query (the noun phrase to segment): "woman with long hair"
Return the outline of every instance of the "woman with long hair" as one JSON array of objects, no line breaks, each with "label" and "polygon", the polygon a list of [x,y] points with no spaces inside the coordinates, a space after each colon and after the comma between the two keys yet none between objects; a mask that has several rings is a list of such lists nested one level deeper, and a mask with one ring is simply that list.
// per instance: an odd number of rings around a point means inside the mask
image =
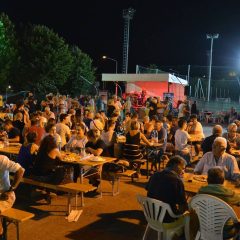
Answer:
[{"label": "woman with long hair", "polygon": [[51,135],[47,135],[42,141],[36,158],[36,162],[34,168],[34,175],[42,177],[42,181],[51,182],[55,180],[56,179],[53,179],[55,169],[60,163],[61,165],[62,155],[58,148],[55,140],[53,136]]}]

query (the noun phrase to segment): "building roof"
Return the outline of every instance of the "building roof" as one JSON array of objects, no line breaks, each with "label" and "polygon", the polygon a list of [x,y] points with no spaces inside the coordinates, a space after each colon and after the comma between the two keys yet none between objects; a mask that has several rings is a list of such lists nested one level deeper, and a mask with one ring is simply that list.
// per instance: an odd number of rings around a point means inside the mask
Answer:
[{"label": "building roof", "polygon": [[142,81],[145,82],[149,81],[154,82],[168,82],[175,83],[183,85],[188,85],[188,84],[187,80],[180,78],[174,75],[168,73],[150,74],[104,74],[106,73],[102,74],[102,81],[109,81],[116,82],[114,81],[120,82],[118,81],[133,82],[138,82]]}]

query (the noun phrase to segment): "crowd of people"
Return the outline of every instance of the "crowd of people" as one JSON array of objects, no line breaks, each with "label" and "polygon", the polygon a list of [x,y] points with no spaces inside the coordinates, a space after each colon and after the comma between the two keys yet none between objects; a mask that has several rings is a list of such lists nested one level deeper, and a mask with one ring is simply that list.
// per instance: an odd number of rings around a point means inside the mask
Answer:
[{"label": "crowd of people", "polygon": [[[221,125],[213,126],[212,135],[205,138],[202,125],[198,117],[195,101],[191,107],[188,99],[178,105],[178,115],[174,112],[171,101],[167,97],[163,102],[159,96],[146,99],[146,109],[144,118],[139,119],[139,114],[131,106],[131,99],[127,98],[125,102],[115,95],[110,98],[107,103],[102,96],[96,99],[92,97],[82,97],[76,100],[65,96],[55,96],[50,94],[38,105],[32,93],[23,101],[19,101],[10,108],[6,108],[6,112],[13,114],[13,119],[9,118],[9,113],[1,123],[0,139],[5,146],[9,143],[22,143],[16,162],[11,161],[5,156],[1,155],[0,161],[4,171],[16,172],[16,178],[11,185],[5,178],[2,191],[9,199],[13,199],[10,204],[14,203],[14,198],[10,196],[9,192],[16,188],[22,176],[32,176],[41,181],[57,183],[55,171],[59,166],[64,165],[62,161],[65,156],[63,150],[74,152],[83,156],[87,153],[96,156],[115,156],[114,147],[121,135],[125,136],[125,147],[121,155],[128,161],[119,163],[125,167],[134,168],[139,170],[139,166],[132,165],[133,160],[143,158],[147,152],[141,146],[151,147],[157,142],[161,147],[153,151],[151,170],[152,176],[147,186],[148,196],[169,203],[176,213],[185,211],[187,207],[184,189],[181,179],[182,172],[185,166],[193,167],[192,163],[193,155],[201,159],[194,168],[195,174],[208,174],[211,180],[211,174],[223,174],[209,171],[217,166],[221,168],[226,179],[239,180],[240,174],[237,162],[232,151],[240,148],[240,121],[236,120],[229,125],[225,134]],[[171,153],[172,157],[169,161],[165,170],[158,172],[157,166],[164,158],[166,152]],[[97,168],[92,170],[96,174],[88,180],[97,188],[100,182]],[[77,181],[80,171],[79,166],[73,166],[73,181]],[[197,136],[202,140],[193,141],[191,136]],[[207,192],[208,188],[200,190]],[[171,223],[171,218],[165,220]],[[209,180],[209,184],[216,181]]]}]

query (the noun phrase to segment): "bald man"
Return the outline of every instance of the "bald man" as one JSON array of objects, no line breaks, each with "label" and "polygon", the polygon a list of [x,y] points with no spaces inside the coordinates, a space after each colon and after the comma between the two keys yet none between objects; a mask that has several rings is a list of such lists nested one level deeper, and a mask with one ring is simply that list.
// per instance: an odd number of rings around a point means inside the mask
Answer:
[{"label": "bald man", "polygon": [[[207,153],[208,152],[212,151],[212,146],[214,141],[217,137],[221,137],[223,132],[222,126],[220,125],[215,125],[212,129],[212,135],[209,135],[211,136],[205,138],[201,146],[202,150],[203,150],[203,154]],[[228,152],[229,154],[230,147],[229,143],[227,143],[227,147],[226,152]]]},{"label": "bald man", "polygon": [[205,153],[196,166],[194,170],[194,173],[199,174],[207,174],[208,170],[213,167],[219,166],[223,170],[225,174],[225,178],[228,180],[236,180],[240,177],[240,173],[237,162],[234,156],[230,155],[231,154],[226,153],[227,143],[226,139],[222,137],[217,137],[214,141],[212,147],[212,151],[210,152]]}]

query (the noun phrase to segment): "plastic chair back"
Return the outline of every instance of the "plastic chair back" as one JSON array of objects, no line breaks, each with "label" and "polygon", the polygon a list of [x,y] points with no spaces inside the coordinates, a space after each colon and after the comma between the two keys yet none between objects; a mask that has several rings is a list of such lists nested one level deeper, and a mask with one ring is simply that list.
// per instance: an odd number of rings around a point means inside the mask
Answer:
[{"label": "plastic chair back", "polygon": [[211,195],[205,194],[199,194],[192,198],[189,204],[190,209],[194,209],[199,219],[200,229],[195,239],[212,240],[218,240],[223,239],[223,229],[225,224],[228,219],[232,218],[234,222],[238,219],[236,214],[232,208],[227,203],[220,199]]}]

